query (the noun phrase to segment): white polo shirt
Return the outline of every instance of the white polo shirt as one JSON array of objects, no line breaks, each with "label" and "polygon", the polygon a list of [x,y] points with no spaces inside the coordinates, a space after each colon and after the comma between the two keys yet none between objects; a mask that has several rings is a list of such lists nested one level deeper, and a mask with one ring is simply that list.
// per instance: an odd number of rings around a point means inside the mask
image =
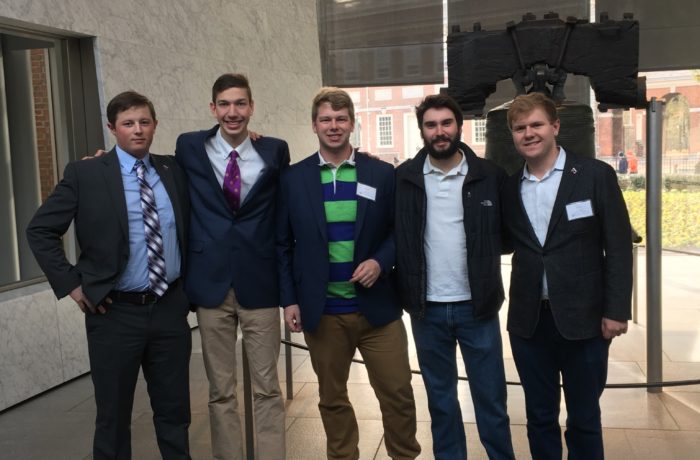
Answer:
[{"label": "white polo shirt", "polygon": [[464,212],[462,198],[462,187],[469,168],[463,153],[459,164],[446,173],[433,166],[428,155],[425,161],[423,169],[427,203],[427,207],[424,246],[427,266],[427,300],[437,302],[451,302],[471,300],[471,293],[468,276],[466,237],[464,226]]}]

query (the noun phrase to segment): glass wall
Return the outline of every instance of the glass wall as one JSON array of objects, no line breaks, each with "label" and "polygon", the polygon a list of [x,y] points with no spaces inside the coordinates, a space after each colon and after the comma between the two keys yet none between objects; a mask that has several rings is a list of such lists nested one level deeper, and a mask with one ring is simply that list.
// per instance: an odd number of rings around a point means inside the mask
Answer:
[{"label": "glass wall", "polygon": [[[0,252],[2,259],[0,266],[0,290],[4,290],[42,278],[42,273],[29,249],[24,231],[35,210],[54,188],[63,165],[77,152],[87,152],[88,145],[95,147],[103,145],[101,128],[88,137],[87,128],[101,125],[97,92],[94,62],[91,58],[92,44],[90,39],[63,39],[43,34],[4,28],[0,24],[0,223]],[[74,253],[73,244],[66,239],[70,255]]]}]

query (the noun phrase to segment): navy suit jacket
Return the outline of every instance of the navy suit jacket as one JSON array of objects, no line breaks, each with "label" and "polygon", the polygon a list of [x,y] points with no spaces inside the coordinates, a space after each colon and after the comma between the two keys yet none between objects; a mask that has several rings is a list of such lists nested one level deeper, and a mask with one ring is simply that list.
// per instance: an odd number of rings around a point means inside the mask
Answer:
[{"label": "navy suit jacket", "polygon": [[[291,167],[283,173],[280,187],[277,229],[277,251],[282,307],[299,303],[303,328],[312,333],[317,327],[324,310],[329,273],[329,255],[326,222],[318,154],[316,153]],[[395,246],[393,234],[394,196],[394,169],[391,165],[358,152],[355,157],[358,184],[364,184],[376,189],[375,201],[357,195],[357,213],[355,229],[354,266],[370,258],[377,260],[382,270],[380,277],[369,290],[356,283],[356,292],[360,311],[373,326],[378,327],[400,318],[402,311],[396,299],[392,274],[395,261]]]},{"label": "navy suit jacket", "polygon": [[[87,161],[73,161],[66,166],[63,177],[53,192],[39,208],[27,227],[28,243],[57,297],[62,298],[81,285],[83,292],[93,305],[100,304],[117,283],[126,267],[130,256],[127,210],[119,158],[113,149],[102,157]],[[159,175],[172,204],[182,259],[181,275],[186,264],[186,248],[189,205],[184,174],[171,156],[150,154],[151,161]],[[73,265],[67,260],[63,247],[62,238],[71,223],[75,222],[75,231],[80,250],[77,263]]]},{"label": "navy suit jacket", "polygon": [[252,143],[265,162],[265,168],[234,216],[219,185],[205,149],[205,141],[216,134],[218,125],[209,130],[181,134],[177,140],[175,157],[188,177],[191,209],[187,275],[185,279],[185,290],[192,303],[199,307],[211,308],[218,307],[224,300],[229,289],[233,288],[238,302],[245,308],[279,307],[279,290],[275,259],[274,231],[277,194],[280,172],[290,164],[289,150],[286,141],[270,137],[263,137]]},{"label": "navy suit jacket", "polygon": [[[631,228],[628,213],[614,170],[608,165],[598,160],[576,156],[567,152],[565,165],[553,209],[544,246],[539,243],[524,207],[520,193],[522,169],[511,176],[504,189],[502,222],[506,230],[506,245],[514,249],[512,264],[508,318],[508,331],[526,339],[533,335],[539,319],[543,274],[546,269],[551,311],[558,330],[567,339],[586,339],[601,335],[601,317],[622,321],[629,319],[631,314],[632,264]],[[590,202],[593,215],[577,218],[568,218],[567,205],[578,202]]]}]

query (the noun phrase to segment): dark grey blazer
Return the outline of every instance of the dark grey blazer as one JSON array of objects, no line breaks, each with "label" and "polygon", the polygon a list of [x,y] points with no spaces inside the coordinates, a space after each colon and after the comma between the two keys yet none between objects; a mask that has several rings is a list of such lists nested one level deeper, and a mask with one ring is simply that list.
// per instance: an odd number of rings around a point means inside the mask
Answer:
[{"label": "dark grey blazer", "polygon": [[[507,331],[526,338],[533,336],[539,317],[543,273],[546,269],[549,297],[553,316],[559,332],[567,339],[587,339],[601,334],[601,317],[622,321],[631,317],[632,259],[631,229],[627,209],[613,169],[608,165],[595,159],[583,158],[567,152],[566,161],[544,245],[540,245],[524,208],[520,192],[521,170],[510,177],[503,192],[503,221],[506,243],[513,251]],[[582,218],[569,219],[566,209],[567,204],[590,200],[594,215]]]},{"label": "dark grey blazer", "polygon": [[[97,159],[71,162],[66,167],[62,179],[52,193],[37,211],[27,228],[28,242],[39,264],[58,298],[66,296],[77,286],[82,285],[83,292],[93,305],[99,304],[118,281],[129,259],[129,242],[127,212],[119,161],[116,152],[113,148],[109,153]],[[150,154],[150,158],[162,181],[172,203],[176,222],[177,234],[183,259],[181,265],[184,270],[188,227],[189,203],[184,175],[172,156]],[[74,266],[66,259],[61,238],[74,220],[80,254],[77,262]]]}]

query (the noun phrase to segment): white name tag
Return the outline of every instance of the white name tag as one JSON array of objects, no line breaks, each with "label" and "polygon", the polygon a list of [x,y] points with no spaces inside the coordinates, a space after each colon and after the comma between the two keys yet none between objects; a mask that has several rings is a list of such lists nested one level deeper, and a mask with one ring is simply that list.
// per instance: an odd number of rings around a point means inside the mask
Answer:
[{"label": "white name tag", "polygon": [[368,185],[364,184],[358,182],[357,184],[356,195],[374,201],[376,200],[376,188]]},{"label": "white name tag", "polygon": [[585,200],[571,203],[566,205],[567,214],[569,221],[594,216],[591,200],[590,200]]}]

